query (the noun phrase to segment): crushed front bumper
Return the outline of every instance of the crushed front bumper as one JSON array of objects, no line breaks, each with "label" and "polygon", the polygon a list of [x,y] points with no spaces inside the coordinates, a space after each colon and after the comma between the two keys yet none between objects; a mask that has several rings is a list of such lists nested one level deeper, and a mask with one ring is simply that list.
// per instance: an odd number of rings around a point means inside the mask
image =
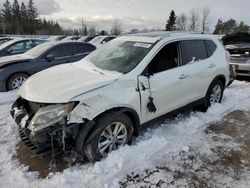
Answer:
[{"label": "crushed front bumper", "polygon": [[58,129],[58,126],[54,126],[47,129],[42,130],[42,131],[35,134],[32,134],[30,129],[29,131],[28,126],[34,114],[29,106],[28,101],[26,101],[20,98],[18,98],[14,103],[11,108],[11,112],[10,110],[11,115],[15,121],[18,126],[19,133],[20,137],[24,144],[28,147],[31,152],[38,155],[42,157],[47,157],[52,155],[52,149],[51,147],[53,143],[53,153],[54,155],[60,153],[61,149],[56,141],[53,137],[53,135],[54,131]]}]

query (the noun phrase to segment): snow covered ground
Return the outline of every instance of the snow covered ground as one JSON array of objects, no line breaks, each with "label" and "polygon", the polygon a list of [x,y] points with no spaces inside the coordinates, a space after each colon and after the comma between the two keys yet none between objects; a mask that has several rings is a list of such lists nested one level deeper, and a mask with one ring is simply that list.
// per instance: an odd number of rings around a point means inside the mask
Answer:
[{"label": "snow covered ground", "polygon": [[[0,187],[77,187],[92,188],[120,187],[121,185],[129,187],[149,186],[150,182],[159,182],[160,179],[168,182],[172,182],[175,176],[172,172],[179,170],[188,166],[195,171],[198,168],[204,163],[201,156],[209,156],[208,159],[217,158],[211,150],[215,143],[211,141],[213,134],[205,134],[206,130],[211,123],[221,121],[225,115],[235,110],[250,111],[250,83],[235,81],[225,92],[222,104],[217,104],[210,108],[207,113],[194,112],[188,115],[179,116],[174,119],[167,120],[158,125],[153,125],[148,128],[136,138],[132,145],[121,148],[117,151],[112,152],[107,158],[95,164],[80,164],[66,169],[62,172],[51,174],[45,179],[38,178],[38,173],[29,171],[27,166],[22,165],[17,159],[16,145],[19,141],[17,128],[9,114],[9,110],[12,102],[16,97],[15,92],[4,93],[0,93]],[[227,187],[229,184],[232,187],[250,187],[250,172],[246,169],[236,182],[231,176],[220,174],[214,179],[215,183],[219,187]],[[144,176],[149,184],[142,184],[131,181],[122,184],[119,182],[125,182],[134,174],[139,174],[139,177]],[[239,145],[232,139],[226,145],[227,148],[239,149]],[[182,187],[188,186],[184,180],[181,180],[175,184],[172,184],[172,188],[178,186]],[[186,157],[192,155],[196,156],[196,152],[200,154],[195,163],[191,160],[186,159]],[[217,139],[216,145],[225,145],[223,142]],[[136,181],[136,176],[132,178]],[[152,175],[151,177],[147,173]]]}]

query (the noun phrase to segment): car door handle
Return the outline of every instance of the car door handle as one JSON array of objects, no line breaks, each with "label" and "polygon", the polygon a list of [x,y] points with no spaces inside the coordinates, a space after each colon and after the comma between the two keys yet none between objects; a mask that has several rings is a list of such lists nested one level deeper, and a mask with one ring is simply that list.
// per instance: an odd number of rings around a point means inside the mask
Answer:
[{"label": "car door handle", "polygon": [[214,64],[211,64],[210,63],[209,68],[213,68],[217,65]]},{"label": "car door handle", "polygon": [[190,75],[184,74],[183,74],[178,78],[180,79],[184,79],[188,77]]}]

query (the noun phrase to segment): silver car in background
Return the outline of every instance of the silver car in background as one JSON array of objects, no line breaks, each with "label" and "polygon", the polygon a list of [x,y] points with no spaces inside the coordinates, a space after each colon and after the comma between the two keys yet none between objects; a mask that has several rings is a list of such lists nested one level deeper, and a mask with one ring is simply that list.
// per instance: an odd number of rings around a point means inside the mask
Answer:
[{"label": "silver car in background", "polygon": [[237,76],[250,76],[250,34],[248,33],[237,33],[235,34],[227,35],[222,38],[223,43],[225,46],[225,47],[230,54],[230,67],[232,71],[235,71]]}]

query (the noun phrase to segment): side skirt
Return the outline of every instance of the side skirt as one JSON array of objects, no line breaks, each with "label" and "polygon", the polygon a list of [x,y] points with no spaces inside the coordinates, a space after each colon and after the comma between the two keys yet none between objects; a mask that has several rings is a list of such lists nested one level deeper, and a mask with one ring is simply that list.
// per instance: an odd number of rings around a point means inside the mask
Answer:
[{"label": "side skirt", "polygon": [[140,128],[142,128],[142,126],[146,126],[153,123],[159,123],[159,122],[175,116],[182,113],[186,113],[192,111],[197,107],[205,102],[205,98],[203,98],[188,104],[184,106],[173,111],[167,113],[161,116],[147,122],[141,125]]}]

